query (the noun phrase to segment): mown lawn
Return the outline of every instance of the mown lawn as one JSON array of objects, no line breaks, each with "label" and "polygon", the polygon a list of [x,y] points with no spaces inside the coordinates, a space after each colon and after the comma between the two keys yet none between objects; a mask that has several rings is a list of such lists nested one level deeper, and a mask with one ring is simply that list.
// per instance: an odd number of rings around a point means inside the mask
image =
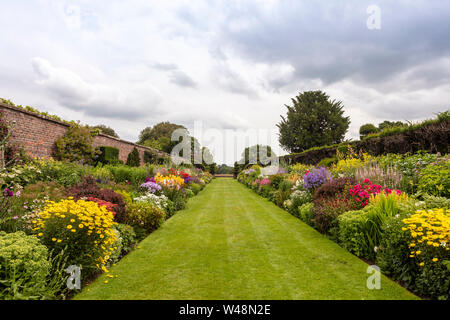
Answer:
[{"label": "mown lawn", "polygon": [[188,207],[171,218],[158,230],[141,242],[140,247],[123,258],[109,273],[119,277],[109,278],[104,274],[76,295],[74,299],[418,299],[412,294],[383,275],[380,290],[369,290],[366,286],[368,265],[302,222],[232,179],[219,177],[197,196],[189,200]]}]

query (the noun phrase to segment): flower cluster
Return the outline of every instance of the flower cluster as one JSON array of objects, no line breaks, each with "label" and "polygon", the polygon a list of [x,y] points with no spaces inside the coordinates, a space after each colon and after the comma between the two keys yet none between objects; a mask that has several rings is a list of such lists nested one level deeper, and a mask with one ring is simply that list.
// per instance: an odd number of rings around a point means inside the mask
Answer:
[{"label": "flower cluster", "polygon": [[[391,194],[392,190],[388,188],[384,188],[380,185],[374,184],[369,179],[365,179],[362,185],[358,184],[354,186],[349,191],[351,196],[356,202],[360,204],[361,207],[365,207],[369,202],[371,195],[376,195],[383,191],[387,194]],[[401,194],[401,190],[394,190],[397,195]]]},{"label": "flower cluster", "polygon": [[105,265],[110,257],[112,251],[114,251],[113,245],[116,240],[116,236],[113,227],[115,225],[113,213],[104,206],[99,206],[97,202],[81,200],[75,201],[70,197],[59,202],[48,201],[48,204],[39,215],[38,219],[32,221],[34,226],[33,230],[45,245],[52,249],[62,250],[67,245],[69,248],[68,256],[69,256],[68,262],[74,264],[78,263],[85,264],[88,268],[92,263],[98,268],[104,270]]},{"label": "flower cluster", "polygon": [[[411,249],[410,258],[427,256],[426,252],[434,254],[430,258],[433,263],[439,261],[439,255],[442,255],[446,251],[450,251],[450,211],[440,208],[441,209],[425,210],[419,210],[409,218],[401,220],[407,225],[401,229],[410,232],[412,240],[409,246]],[[419,266],[424,266],[425,262],[422,258]]]},{"label": "flower cluster", "polygon": [[113,208],[119,205],[115,204],[114,204],[110,202],[100,199],[93,197],[88,197],[87,199],[88,201],[92,201],[97,203],[99,207],[102,206],[107,207],[105,208],[109,211],[115,216],[116,213],[115,212]]},{"label": "flower cluster", "polygon": [[169,204],[169,199],[164,195],[163,194],[158,196],[152,193],[146,193],[148,194],[135,198],[134,199],[135,202],[146,202],[151,203],[155,205],[159,208],[163,210],[167,209],[167,208]]},{"label": "flower cluster", "polygon": [[259,184],[261,187],[266,185],[270,185],[271,182],[270,179],[266,178],[264,178],[260,180],[259,183]]},{"label": "flower cluster", "polygon": [[158,173],[154,178],[156,183],[162,186],[172,189],[177,189],[177,190],[183,187],[185,183],[183,178],[182,177],[171,174],[167,176],[162,176]]},{"label": "flower cluster", "polygon": [[331,175],[329,171],[324,167],[319,167],[321,168],[315,168],[310,171],[308,170],[305,174],[303,178],[304,183],[304,187],[308,190],[316,189],[318,187],[327,181],[331,180]]},{"label": "flower cluster", "polygon": [[162,189],[162,188],[158,183],[157,184],[153,178],[150,181],[150,179],[144,183],[143,183],[139,186],[149,192],[154,193],[160,192]]},{"label": "flower cluster", "polygon": [[183,172],[184,171],[179,171],[178,174],[180,176],[184,179],[184,183],[187,184],[191,183],[192,182],[192,178],[189,173]]}]

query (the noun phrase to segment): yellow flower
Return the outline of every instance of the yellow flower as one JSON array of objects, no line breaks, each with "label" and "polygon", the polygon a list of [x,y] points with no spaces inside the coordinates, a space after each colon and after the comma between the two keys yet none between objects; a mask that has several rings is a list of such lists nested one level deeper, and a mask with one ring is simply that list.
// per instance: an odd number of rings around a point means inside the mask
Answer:
[{"label": "yellow flower", "polygon": [[57,240],[56,238],[52,238],[52,240],[53,242]]},{"label": "yellow flower", "polygon": [[72,225],[67,225],[67,229],[71,229],[72,227]]},{"label": "yellow flower", "polygon": [[433,258],[432,260],[433,262],[437,262],[438,260],[438,258]]},{"label": "yellow flower", "polygon": [[81,230],[84,226],[83,224],[79,224],[78,226]]},{"label": "yellow flower", "polygon": [[418,265],[420,266],[424,266],[424,262],[422,262]]},{"label": "yellow flower", "polygon": [[43,233],[39,233],[38,235],[39,237],[43,236]]}]

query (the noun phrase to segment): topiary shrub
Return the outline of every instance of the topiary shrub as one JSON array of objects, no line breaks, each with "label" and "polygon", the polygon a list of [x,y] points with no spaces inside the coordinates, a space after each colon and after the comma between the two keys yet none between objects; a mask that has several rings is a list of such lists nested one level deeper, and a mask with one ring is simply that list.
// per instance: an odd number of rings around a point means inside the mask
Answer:
[{"label": "topiary shrub", "polygon": [[91,197],[100,199],[111,203],[116,205],[113,209],[115,213],[114,219],[116,222],[123,223],[127,221],[126,204],[121,194],[119,194],[110,189],[103,189],[99,188],[94,178],[88,176],[83,179],[81,183],[67,189],[66,190],[66,194],[75,198],[76,199],[86,198]]},{"label": "topiary shrub", "polygon": [[95,134],[90,127],[81,125],[78,123],[71,123],[66,133],[55,142],[55,147],[54,154],[56,159],[64,161],[76,162],[80,162],[84,164],[93,164],[99,153],[92,145]]},{"label": "topiary shrub", "polygon": [[118,164],[119,160],[119,149],[114,147],[106,146],[100,146],[99,149],[100,153],[97,159],[97,161],[103,164]]},{"label": "topiary shrub", "polygon": [[48,251],[46,246],[42,245],[35,236],[27,236],[24,232],[6,233],[0,230],[0,300],[19,299],[38,299],[47,296],[47,288],[46,279],[51,270],[51,265],[48,259]]},{"label": "topiary shrub", "polygon": [[140,165],[140,158],[138,149],[135,146],[132,151],[130,153],[127,158],[126,165],[134,167],[139,167]]}]

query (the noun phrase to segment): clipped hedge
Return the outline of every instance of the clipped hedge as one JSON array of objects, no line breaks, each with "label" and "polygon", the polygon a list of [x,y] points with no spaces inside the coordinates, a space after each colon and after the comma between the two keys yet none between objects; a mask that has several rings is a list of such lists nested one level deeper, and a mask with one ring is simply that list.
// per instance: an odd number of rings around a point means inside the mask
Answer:
[{"label": "clipped hedge", "polygon": [[100,154],[98,157],[98,162],[105,164],[115,164],[119,163],[119,149],[114,147],[106,146],[100,146],[99,148]]},{"label": "clipped hedge", "polygon": [[376,134],[369,135],[360,141],[345,142],[341,144],[312,148],[300,153],[291,154],[280,157],[280,161],[284,161],[288,164],[301,163],[314,165],[327,158],[332,158],[336,156],[336,150],[344,148],[344,146],[349,145],[357,152],[362,151],[374,156],[390,153],[404,154],[407,153],[415,153],[420,150],[425,150],[431,153],[449,153],[450,129],[450,116],[449,112],[444,112],[438,115],[438,119],[428,120],[418,124],[402,127],[390,128]]}]

